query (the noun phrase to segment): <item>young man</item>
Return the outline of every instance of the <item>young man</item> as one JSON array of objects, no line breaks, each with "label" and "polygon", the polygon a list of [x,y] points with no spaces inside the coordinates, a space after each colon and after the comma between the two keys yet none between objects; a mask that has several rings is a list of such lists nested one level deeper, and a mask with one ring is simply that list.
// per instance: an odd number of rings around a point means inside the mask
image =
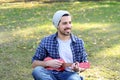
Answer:
[{"label": "young man", "polygon": [[[83,40],[73,35],[71,32],[72,27],[71,16],[69,12],[64,10],[60,10],[56,12],[53,17],[53,25],[56,27],[57,31],[55,34],[49,36],[42,39],[41,42],[38,47],[35,54],[32,59],[32,66],[34,69],[32,73],[33,76],[35,80],[83,80],[83,78],[77,73],[80,72],[81,72],[85,70],[84,68],[80,68],[79,65],[80,62],[87,62],[87,55],[85,51],[84,44]],[[71,65],[66,67],[64,66],[65,69],[61,71],[55,70],[63,66],[63,63],[72,63]],[[47,57],[54,58],[50,60],[45,60],[46,56]],[[54,68],[53,70],[46,68],[49,67]],[[61,58],[64,61],[60,61]]]}]

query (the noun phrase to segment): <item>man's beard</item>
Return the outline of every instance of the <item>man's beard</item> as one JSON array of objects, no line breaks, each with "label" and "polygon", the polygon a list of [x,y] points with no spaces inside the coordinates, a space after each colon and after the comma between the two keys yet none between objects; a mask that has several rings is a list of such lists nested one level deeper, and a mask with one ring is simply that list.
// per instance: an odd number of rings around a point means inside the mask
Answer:
[{"label": "man's beard", "polygon": [[66,36],[70,36],[71,32],[71,31],[69,32],[65,32],[65,30],[69,29],[72,30],[69,28],[64,29],[64,32],[60,30],[59,29],[60,34]]}]

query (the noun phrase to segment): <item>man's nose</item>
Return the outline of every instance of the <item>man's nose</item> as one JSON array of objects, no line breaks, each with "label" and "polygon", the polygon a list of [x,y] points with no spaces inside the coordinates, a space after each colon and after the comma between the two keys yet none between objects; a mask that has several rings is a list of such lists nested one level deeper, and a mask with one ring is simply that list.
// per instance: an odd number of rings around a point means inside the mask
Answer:
[{"label": "man's nose", "polygon": [[71,24],[69,22],[67,25],[68,28],[71,28]]}]

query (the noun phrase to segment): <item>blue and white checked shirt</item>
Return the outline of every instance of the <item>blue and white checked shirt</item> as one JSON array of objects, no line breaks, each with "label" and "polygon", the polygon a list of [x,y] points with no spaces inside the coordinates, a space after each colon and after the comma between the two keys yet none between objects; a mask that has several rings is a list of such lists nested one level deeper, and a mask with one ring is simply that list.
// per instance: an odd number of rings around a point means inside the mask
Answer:
[{"label": "blue and white checked shirt", "polygon": [[[54,59],[59,59],[60,58],[58,49],[59,45],[57,39],[57,33],[56,33],[54,34],[53,34],[49,36],[42,39],[37,49],[36,50],[35,54],[32,59],[32,63],[34,60],[38,60],[43,61],[45,57],[49,57],[48,56],[53,58]],[[84,47],[84,43],[83,40],[77,37],[72,34],[71,35],[71,42],[70,46],[72,51],[73,57],[73,62],[77,62],[75,61],[82,62],[87,62],[87,54]]]}]

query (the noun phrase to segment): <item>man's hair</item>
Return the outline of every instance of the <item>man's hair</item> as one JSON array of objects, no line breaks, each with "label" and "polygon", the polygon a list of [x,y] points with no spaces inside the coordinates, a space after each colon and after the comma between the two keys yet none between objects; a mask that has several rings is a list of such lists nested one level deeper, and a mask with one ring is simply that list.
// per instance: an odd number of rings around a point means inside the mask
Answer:
[{"label": "man's hair", "polygon": [[[61,17],[66,16],[71,16],[69,14],[65,14]],[[61,21],[61,19],[58,24],[59,26],[59,24]]]},{"label": "man's hair", "polygon": [[65,14],[61,17],[66,16],[71,16],[69,14]]}]

